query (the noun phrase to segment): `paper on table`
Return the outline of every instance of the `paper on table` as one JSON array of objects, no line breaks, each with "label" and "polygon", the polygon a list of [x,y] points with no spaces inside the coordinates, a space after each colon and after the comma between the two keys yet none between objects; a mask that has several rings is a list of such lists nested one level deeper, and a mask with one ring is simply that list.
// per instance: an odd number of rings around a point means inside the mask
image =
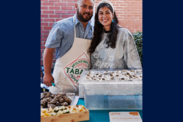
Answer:
[{"label": "paper on table", "polygon": [[109,112],[110,122],[142,122],[142,120],[140,116],[139,112]]},{"label": "paper on table", "polygon": [[73,101],[72,101],[71,105],[77,105],[79,97],[80,96],[75,96]]}]

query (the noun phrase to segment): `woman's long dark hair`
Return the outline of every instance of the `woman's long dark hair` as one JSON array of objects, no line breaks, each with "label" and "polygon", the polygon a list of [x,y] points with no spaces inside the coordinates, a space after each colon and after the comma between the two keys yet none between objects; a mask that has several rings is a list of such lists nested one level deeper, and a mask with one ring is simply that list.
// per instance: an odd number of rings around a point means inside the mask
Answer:
[{"label": "woman's long dark hair", "polygon": [[[108,7],[113,14],[113,10],[110,4],[106,3],[102,3],[98,6],[95,16],[95,21],[94,32],[94,36],[91,43],[90,47],[88,51],[90,54],[94,52],[95,50],[95,49],[100,42],[102,38],[102,34],[104,30],[104,29],[103,25],[99,23],[98,18],[98,13],[100,8],[104,7]],[[118,20],[116,16],[116,14],[114,11],[114,15],[113,22],[111,24],[110,34],[109,32],[108,37],[109,40],[107,42],[108,47],[107,48],[110,46],[111,48],[115,48],[116,47],[116,43],[118,31]]]}]

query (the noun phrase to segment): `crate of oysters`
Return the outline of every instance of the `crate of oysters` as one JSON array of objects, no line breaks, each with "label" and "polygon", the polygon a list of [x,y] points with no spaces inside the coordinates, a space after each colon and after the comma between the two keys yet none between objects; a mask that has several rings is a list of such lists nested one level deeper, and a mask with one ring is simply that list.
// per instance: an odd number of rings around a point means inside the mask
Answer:
[{"label": "crate of oysters", "polygon": [[93,89],[93,92],[97,90],[98,94],[107,94],[107,92],[109,92],[113,94],[122,95],[127,95],[142,94],[142,69],[130,70],[122,69],[120,70],[85,70],[82,74],[79,80],[79,94],[80,98],[83,98],[84,96],[84,87],[87,91],[87,89]]},{"label": "crate of oysters", "polygon": [[50,92],[44,92],[42,93],[41,94],[41,107],[44,108],[50,108],[50,107],[54,108],[60,106],[67,106],[72,105],[72,102],[74,98],[75,94],[76,93],[60,93],[54,94]]},{"label": "crate of oysters", "polygon": [[41,108],[41,122],[69,122],[84,121],[89,120],[89,111],[82,105],[75,105],[71,106],[64,106],[56,107],[54,108],[50,107],[46,109],[47,108]]}]

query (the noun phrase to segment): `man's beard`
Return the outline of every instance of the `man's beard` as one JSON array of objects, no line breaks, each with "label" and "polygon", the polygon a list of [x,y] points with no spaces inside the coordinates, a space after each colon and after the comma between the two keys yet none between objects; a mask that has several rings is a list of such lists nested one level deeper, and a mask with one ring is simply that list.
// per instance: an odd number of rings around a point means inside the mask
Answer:
[{"label": "man's beard", "polygon": [[[90,17],[88,19],[83,18],[83,16],[80,12],[79,14],[79,9],[77,9],[77,15],[78,19],[82,21],[83,22],[87,22],[91,19],[93,14],[92,15],[88,12],[84,12],[83,14],[88,14]],[[92,16],[90,16],[90,15],[91,15]]]}]

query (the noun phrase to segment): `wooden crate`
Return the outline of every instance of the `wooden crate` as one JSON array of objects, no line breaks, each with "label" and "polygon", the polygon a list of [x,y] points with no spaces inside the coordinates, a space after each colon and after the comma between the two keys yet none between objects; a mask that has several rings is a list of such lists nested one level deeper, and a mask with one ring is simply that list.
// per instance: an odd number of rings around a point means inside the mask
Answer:
[{"label": "wooden crate", "polygon": [[64,114],[52,116],[45,117],[41,117],[41,122],[71,122],[84,121],[89,120],[89,110],[88,112],[87,108],[85,112],[73,113]]}]

